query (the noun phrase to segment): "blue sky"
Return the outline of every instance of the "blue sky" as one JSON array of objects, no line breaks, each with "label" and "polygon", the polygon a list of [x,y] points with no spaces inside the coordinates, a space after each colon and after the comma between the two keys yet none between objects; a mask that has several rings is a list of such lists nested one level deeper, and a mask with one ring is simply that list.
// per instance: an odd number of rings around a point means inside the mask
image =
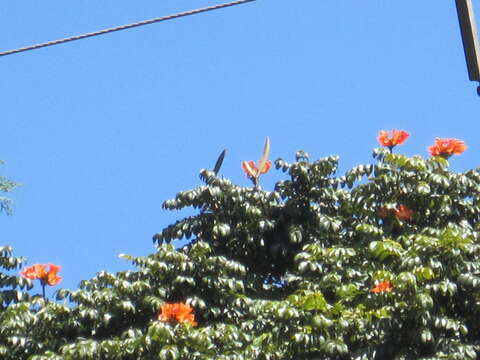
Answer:
[{"label": "blue sky", "polygon": [[[198,170],[212,167],[222,148],[229,150],[221,173],[239,184],[250,185],[239,167],[242,160],[258,160],[266,135],[272,139],[271,158],[293,160],[296,149],[305,149],[313,159],[334,154],[340,155],[342,172],[355,164],[371,162],[371,149],[375,147],[378,130],[396,128],[408,130],[412,136],[399,150],[406,154],[428,156],[426,149],[436,136],[464,139],[470,150],[451,160],[452,168],[461,171],[477,166],[480,97],[475,92],[476,84],[468,81],[454,1],[260,0],[244,5],[11,56],[0,58],[0,93],[2,97],[0,158],[6,161],[0,173],[22,184],[11,196],[15,202],[14,216],[0,216],[1,243],[12,245],[17,255],[27,256],[30,264],[52,262],[62,266],[63,287],[72,288],[101,270],[116,271],[130,267],[117,254],[145,255],[155,250],[150,237],[183,214],[161,210],[161,203],[179,192],[199,185]],[[217,2],[200,0],[68,2],[54,0],[29,2],[5,1],[0,12],[0,51],[210,5]],[[283,175],[273,170],[263,177],[264,187],[270,190]],[[479,16],[480,4],[475,2]]]}]

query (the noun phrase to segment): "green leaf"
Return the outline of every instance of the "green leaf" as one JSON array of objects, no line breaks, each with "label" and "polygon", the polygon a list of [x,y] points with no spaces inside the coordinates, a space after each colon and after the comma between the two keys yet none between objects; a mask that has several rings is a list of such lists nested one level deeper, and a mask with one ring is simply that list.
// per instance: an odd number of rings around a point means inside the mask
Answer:
[{"label": "green leaf", "polygon": [[417,186],[417,192],[422,195],[425,195],[430,194],[431,190],[430,186],[425,182],[420,182]]},{"label": "green leaf", "polygon": [[292,298],[291,299],[297,307],[302,308],[300,309],[312,311],[313,310],[323,311],[327,308],[327,303],[322,293],[320,292],[316,292],[312,293],[309,293],[305,295]]},{"label": "green leaf", "polygon": [[386,240],[382,241],[374,241],[370,243],[369,247],[370,251],[374,254],[374,256],[378,258],[382,261],[386,259],[387,257],[391,256],[395,256],[397,257],[403,255],[405,252],[401,244],[392,240]]}]

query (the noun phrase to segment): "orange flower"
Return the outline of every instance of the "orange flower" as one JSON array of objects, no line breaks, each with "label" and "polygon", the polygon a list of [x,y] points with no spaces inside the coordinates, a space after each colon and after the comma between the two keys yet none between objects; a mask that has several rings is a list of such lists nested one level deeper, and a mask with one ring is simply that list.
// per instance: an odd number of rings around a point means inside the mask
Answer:
[{"label": "orange flower", "polygon": [[464,152],[467,148],[464,142],[460,140],[451,138],[436,138],[434,145],[428,147],[428,150],[432,156],[439,156],[443,157],[447,159],[454,154],[458,155]]},{"label": "orange flower", "polygon": [[33,280],[40,280],[42,286],[48,285],[53,286],[58,284],[63,279],[56,274],[60,271],[61,267],[53,264],[42,265],[44,264],[36,264],[31,266],[24,269],[20,274],[24,277]]},{"label": "orange flower", "polygon": [[158,316],[158,320],[163,322],[167,322],[170,321],[175,318],[174,308],[174,304],[171,304],[167,303],[163,305],[162,304],[160,313]]},{"label": "orange flower", "polygon": [[388,209],[384,207],[380,208],[378,211],[378,215],[381,219],[385,219],[391,216],[391,215],[395,215],[396,218],[402,220],[411,220],[413,216],[414,212],[405,205],[399,205],[397,209]]},{"label": "orange flower", "polygon": [[370,292],[375,293],[391,292],[393,290],[393,286],[390,281],[386,280],[387,281],[383,281],[377,284],[374,288],[370,289]]},{"label": "orange flower", "polygon": [[387,131],[381,130],[383,131],[380,131],[377,139],[380,144],[391,149],[397,145],[403,144],[409,136],[409,133],[403,130],[393,130]]},{"label": "orange flower", "polygon": [[266,173],[270,170],[271,166],[271,163],[268,159],[264,164],[263,168],[259,171],[254,161],[243,161],[242,163],[242,167],[248,178],[253,179],[258,178],[261,174],[265,174]]},{"label": "orange flower", "polygon": [[395,208],[394,213],[397,218],[401,220],[411,220],[413,216],[413,211],[406,206],[405,205],[400,205],[396,210]]},{"label": "orange flower", "polygon": [[190,323],[193,327],[198,325],[192,312],[194,310],[188,304],[180,303],[167,303],[162,305],[160,314],[158,316],[158,320],[164,322],[169,322],[174,320],[181,323]]}]

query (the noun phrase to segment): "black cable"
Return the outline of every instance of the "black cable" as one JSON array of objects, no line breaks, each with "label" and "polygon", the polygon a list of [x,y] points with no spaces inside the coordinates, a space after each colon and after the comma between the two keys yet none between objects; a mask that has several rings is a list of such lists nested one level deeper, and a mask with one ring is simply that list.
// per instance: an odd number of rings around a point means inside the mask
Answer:
[{"label": "black cable", "polygon": [[219,9],[254,1],[257,0],[238,0],[232,2],[220,4],[208,7],[188,11],[157,18],[142,21],[116,27],[78,35],[70,37],[24,47],[16,49],[0,52],[0,56],[5,56],[17,53],[29,51],[41,48],[78,40],[105,34],[113,32],[150,24],[196,14]]}]

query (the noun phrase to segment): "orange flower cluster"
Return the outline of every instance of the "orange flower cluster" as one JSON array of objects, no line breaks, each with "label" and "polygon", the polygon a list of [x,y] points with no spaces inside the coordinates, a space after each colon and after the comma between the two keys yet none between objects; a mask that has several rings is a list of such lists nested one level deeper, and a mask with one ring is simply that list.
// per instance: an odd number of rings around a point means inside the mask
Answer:
[{"label": "orange flower cluster", "polygon": [[390,292],[393,290],[393,286],[390,281],[386,280],[387,281],[383,281],[377,284],[374,288],[370,289],[370,292],[375,293],[379,293]]},{"label": "orange flower cluster", "polygon": [[387,131],[381,130],[383,131],[380,131],[377,139],[380,144],[391,149],[397,145],[403,144],[409,136],[409,133],[403,130],[393,130]]},{"label": "orange flower cluster", "polygon": [[394,213],[397,218],[401,220],[411,220],[413,216],[413,211],[406,206],[405,205],[400,205],[396,210],[395,208]]},{"label": "orange flower cluster", "polygon": [[399,205],[397,209],[389,210],[391,209],[381,208],[379,211],[379,216],[382,218],[386,218],[390,216],[393,213],[396,218],[400,220],[411,220],[413,217],[414,212],[405,205]]},{"label": "orange flower cluster", "polygon": [[61,268],[62,267],[52,264],[36,264],[31,266],[24,269],[20,274],[25,278],[33,280],[40,280],[42,286],[48,285],[52,286],[56,285],[61,282],[62,278],[57,275]]},{"label": "orange flower cluster", "polygon": [[260,171],[254,161],[250,160],[252,161],[243,161],[242,164],[243,171],[244,171],[248,178],[253,179],[251,180],[258,178],[261,174],[265,174],[266,173],[270,170],[271,166],[271,163],[268,159],[264,164]]},{"label": "orange flower cluster", "polygon": [[260,160],[258,165],[253,161],[243,161],[241,165],[244,171],[248,178],[252,181],[256,188],[259,186],[259,179],[261,175],[268,172],[272,165],[268,159],[270,151],[270,140],[267,136],[264,146],[263,152]]},{"label": "orange flower cluster", "polygon": [[[457,139],[451,138],[436,138],[434,145],[428,147],[428,150],[432,156],[440,156],[446,159],[453,155],[458,155],[463,153],[468,148],[463,141]],[[389,131],[381,130],[377,138],[378,141],[381,145],[389,148],[391,153],[393,147],[398,145],[403,144],[410,135],[409,133],[403,130],[394,130]]]},{"label": "orange flower cluster", "polygon": [[167,303],[162,305],[160,314],[158,316],[158,320],[164,322],[176,321],[180,323],[190,323],[193,327],[198,325],[192,312],[194,310],[188,304],[180,303]]},{"label": "orange flower cluster", "polygon": [[432,156],[439,156],[443,157],[447,159],[454,154],[458,155],[464,152],[467,148],[464,142],[457,139],[449,138],[435,138],[435,144],[429,147],[428,146],[428,150]]}]

